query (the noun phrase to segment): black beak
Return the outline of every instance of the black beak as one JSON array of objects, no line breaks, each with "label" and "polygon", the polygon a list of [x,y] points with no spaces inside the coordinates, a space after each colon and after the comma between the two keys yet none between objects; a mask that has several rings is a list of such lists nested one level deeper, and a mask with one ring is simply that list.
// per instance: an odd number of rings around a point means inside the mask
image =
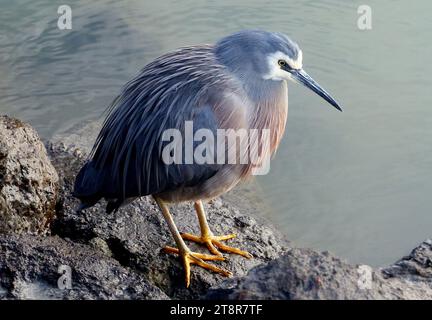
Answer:
[{"label": "black beak", "polygon": [[342,110],[338,103],[332,98],[328,92],[327,92],[314,80],[302,69],[289,69],[291,70],[286,70],[291,73],[293,79],[302,84],[313,91],[337,109],[342,112]]}]

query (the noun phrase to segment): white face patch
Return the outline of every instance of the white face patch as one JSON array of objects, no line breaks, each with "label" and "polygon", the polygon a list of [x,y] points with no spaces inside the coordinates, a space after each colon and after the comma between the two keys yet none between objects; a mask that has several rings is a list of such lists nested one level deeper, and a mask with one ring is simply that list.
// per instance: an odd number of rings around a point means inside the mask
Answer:
[{"label": "white face patch", "polygon": [[267,62],[269,66],[269,72],[263,76],[263,79],[280,80],[287,80],[291,79],[291,74],[281,69],[278,63],[279,60],[284,60],[291,68],[296,69],[302,69],[302,52],[303,51],[299,50],[297,59],[294,60],[285,54],[279,51],[269,55],[267,58]]}]

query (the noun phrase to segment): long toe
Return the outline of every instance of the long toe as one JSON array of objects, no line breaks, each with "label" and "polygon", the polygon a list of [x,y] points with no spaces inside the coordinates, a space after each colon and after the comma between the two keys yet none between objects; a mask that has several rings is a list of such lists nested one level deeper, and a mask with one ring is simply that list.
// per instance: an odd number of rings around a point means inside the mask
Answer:
[{"label": "long toe", "polygon": [[202,255],[192,252],[190,252],[188,256],[189,262],[197,265],[203,268],[220,274],[226,277],[228,277],[233,276],[231,272],[224,269],[208,263],[201,259],[200,256],[202,256]]},{"label": "long toe", "polygon": [[[205,261],[223,261],[226,259],[222,256],[220,255],[211,255],[194,252],[193,254],[194,256],[195,257]],[[166,253],[179,254],[180,256],[180,250],[176,248],[168,246],[167,246],[163,248],[163,251]]]},{"label": "long toe", "polygon": [[223,256],[218,249],[226,252],[240,255],[246,258],[252,258],[253,256],[249,253],[238,248],[232,247],[225,245],[220,241],[228,240],[233,238],[237,235],[233,234],[218,236],[210,235],[202,236],[204,235],[198,236],[187,233],[184,233],[181,235],[184,240],[187,240],[206,245],[209,251],[214,255],[219,256]]},{"label": "long toe", "polygon": [[183,251],[176,248],[170,247],[165,247],[164,252],[178,254],[181,258],[183,265],[185,273],[185,279],[186,287],[189,287],[190,283],[191,271],[190,265],[192,264],[197,265],[203,268],[220,274],[227,277],[232,276],[232,273],[222,268],[216,266],[209,263],[205,262],[205,260],[216,261],[221,261],[225,260],[223,257],[219,256],[203,254],[189,251]]},{"label": "long toe", "polygon": [[232,247],[225,245],[219,241],[215,240],[214,239],[212,243],[218,248],[223,251],[240,255],[244,257],[249,259],[253,257],[249,252],[245,251],[242,250],[238,248]]}]

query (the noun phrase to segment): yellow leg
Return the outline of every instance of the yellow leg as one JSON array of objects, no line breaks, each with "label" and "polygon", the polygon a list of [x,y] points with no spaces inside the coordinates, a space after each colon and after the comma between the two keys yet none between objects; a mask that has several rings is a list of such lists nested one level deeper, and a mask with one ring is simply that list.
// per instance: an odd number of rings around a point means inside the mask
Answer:
[{"label": "yellow leg", "polygon": [[205,262],[204,260],[217,260],[221,261],[225,258],[218,256],[209,255],[198,253],[192,252],[186,245],[181,236],[169,211],[168,206],[160,199],[155,197],[156,202],[157,202],[168,225],[178,248],[166,247],[164,249],[165,252],[170,253],[174,253],[179,254],[182,260],[185,272],[185,277],[186,287],[189,287],[190,283],[190,264],[195,264],[201,267],[218,273],[224,276],[231,276],[232,273],[223,269],[210,264]]},{"label": "yellow leg", "polygon": [[198,216],[201,232],[201,236],[197,236],[187,233],[182,234],[181,236],[183,239],[193,241],[201,244],[205,244],[211,253],[217,256],[222,256],[218,249],[223,251],[237,254],[243,256],[247,258],[251,258],[253,256],[249,253],[241,250],[237,248],[225,245],[220,241],[231,239],[237,235],[232,234],[221,236],[214,236],[209,227],[206,216],[204,208],[201,200],[195,202],[194,206]]}]

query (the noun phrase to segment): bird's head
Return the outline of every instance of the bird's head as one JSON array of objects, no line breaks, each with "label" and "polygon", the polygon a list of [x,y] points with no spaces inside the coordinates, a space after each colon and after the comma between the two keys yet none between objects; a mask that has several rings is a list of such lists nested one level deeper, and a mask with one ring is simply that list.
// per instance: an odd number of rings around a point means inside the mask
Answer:
[{"label": "bird's head", "polygon": [[262,30],[245,30],[233,34],[224,38],[217,43],[215,49],[216,55],[220,61],[228,67],[232,72],[236,74],[244,81],[258,83],[262,80],[267,81],[293,81],[302,84],[320,96],[337,109],[342,111],[338,103],[314,80],[303,70],[303,55],[301,50],[298,45],[285,35],[281,33],[261,31]]}]

